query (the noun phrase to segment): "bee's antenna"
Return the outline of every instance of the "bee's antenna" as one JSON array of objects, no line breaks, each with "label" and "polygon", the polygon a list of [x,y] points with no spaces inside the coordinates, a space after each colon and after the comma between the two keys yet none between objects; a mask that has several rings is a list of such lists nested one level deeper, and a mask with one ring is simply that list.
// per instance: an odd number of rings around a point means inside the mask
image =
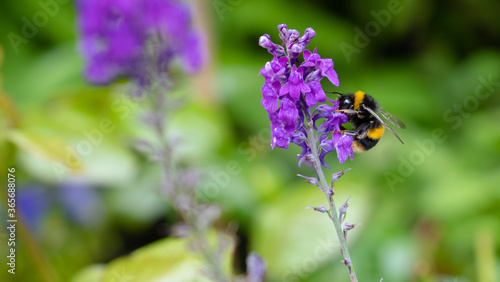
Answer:
[{"label": "bee's antenna", "polygon": [[336,95],[341,96],[344,94],[337,92],[335,92],[325,91],[325,93],[338,94]]}]

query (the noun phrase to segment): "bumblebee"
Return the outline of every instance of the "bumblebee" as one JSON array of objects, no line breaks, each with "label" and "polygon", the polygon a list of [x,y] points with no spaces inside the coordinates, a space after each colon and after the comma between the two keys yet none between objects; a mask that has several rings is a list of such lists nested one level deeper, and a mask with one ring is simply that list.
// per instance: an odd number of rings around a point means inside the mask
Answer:
[{"label": "bumblebee", "polygon": [[388,124],[380,118],[379,114],[396,126],[403,129],[407,127],[400,120],[386,111],[383,110],[373,97],[362,91],[358,91],[353,94],[346,94],[346,95],[336,92],[330,92],[338,95],[339,106],[337,111],[345,113],[348,115],[349,121],[356,130],[347,130],[343,127],[341,132],[353,136],[353,144],[352,142],[353,151],[360,152],[368,150],[374,147],[378,142],[382,136],[386,128],[397,137],[400,142],[404,144],[404,143]]}]

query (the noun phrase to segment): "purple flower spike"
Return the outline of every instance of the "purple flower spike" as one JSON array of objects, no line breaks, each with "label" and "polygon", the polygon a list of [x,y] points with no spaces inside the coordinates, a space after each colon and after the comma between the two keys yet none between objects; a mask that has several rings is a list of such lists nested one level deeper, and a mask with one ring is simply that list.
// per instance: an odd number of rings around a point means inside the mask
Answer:
[{"label": "purple flower spike", "polygon": [[[129,77],[140,82],[147,82],[148,67],[158,68],[158,73],[167,72],[174,57],[178,57],[182,60],[181,64],[186,72],[193,73],[201,68],[206,54],[204,44],[199,32],[192,29],[189,7],[183,2],[172,0],[121,1],[117,0],[104,1],[93,0],[77,1],[78,27],[80,34],[79,46],[85,59],[85,75],[87,80],[94,84],[108,84],[120,76]],[[156,58],[151,58],[146,51],[148,46],[155,46]],[[150,66],[152,60],[156,66]]]},{"label": "purple flower spike", "polygon": [[[333,183],[343,174],[345,170],[332,175],[330,186],[326,183],[322,167],[330,168],[325,162],[325,156],[336,150],[339,163],[344,163],[349,157],[353,160],[353,139],[351,135],[343,134],[344,130],[343,124],[349,121],[349,117],[343,112],[338,111],[339,101],[333,101],[326,96],[321,84],[321,80],[326,77],[332,85],[338,86],[339,82],[332,59],[322,59],[315,48],[313,52],[306,49],[312,38],[316,37],[316,32],[311,28],[307,28],[302,36],[297,30],[288,28],[285,24],[280,24],[278,28],[283,48],[283,54],[276,53],[277,48],[267,34],[261,37],[259,44],[273,54],[273,59],[264,66],[260,71],[265,80],[262,90],[262,105],[268,114],[271,122],[271,150],[276,146],[287,149],[290,143],[297,144],[303,151],[297,156],[299,168],[303,162],[309,166],[314,166],[317,178],[303,177],[310,183],[317,186],[326,195],[330,207],[334,207],[333,197],[335,193]],[[345,223],[341,228],[346,212],[347,202],[339,209],[340,217],[335,208],[329,209],[323,205],[310,208],[325,214],[334,222],[337,233],[343,232],[344,238],[338,238],[341,245],[341,252],[344,258],[342,262],[347,266],[352,281],[357,281],[347,249],[346,242],[346,233],[357,225]],[[301,53],[304,60],[298,60]],[[316,122],[321,122],[317,127]]]},{"label": "purple flower spike", "polygon": [[[289,143],[294,143],[303,149],[298,157],[300,166],[303,162],[310,166],[313,164],[314,158],[307,139],[308,130],[306,125],[311,125],[318,134],[320,153],[318,157],[323,165],[325,155],[337,149],[339,161],[344,162],[350,155],[352,159],[352,137],[349,136],[328,140],[329,134],[338,134],[342,124],[348,121],[347,115],[336,111],[338,107],[338,101],[333,101],[327,98],[320,82],[326,76],[332,84],[339,86],[338,76],[333,68],[333,61],[329,59],[322,59],[316,48],[311,52],[305,48],[317,34],[312,28],[307,28],[302,36],[296,29],[289,29],[285,23],[278,26],[279,36],[282,40],[282,46],[273,43],[267,34],[260,37],[259,45],[265,48],[273,55],[273,59],[265,64],[259,73],[265,78],[265,83],[261,90],[263,96],[261,101],[262,105],[268,114],[271,122],[271,147],[288,148]],[[325,119],[321,125],[316,128],[316,122],[320,119]],[[304,59],[300,64],[298,59],[301,53]],[[325,104],[328,100],[332,105]]]}]

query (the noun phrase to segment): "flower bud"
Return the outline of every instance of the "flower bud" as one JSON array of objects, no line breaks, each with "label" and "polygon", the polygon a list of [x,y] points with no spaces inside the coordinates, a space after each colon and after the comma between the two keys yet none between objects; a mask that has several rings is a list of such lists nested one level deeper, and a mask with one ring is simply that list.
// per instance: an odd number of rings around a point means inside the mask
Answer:
[{"label": "flower bud", "polygon": [[[319,182],[318,182],[317,178],[312,177],[308,177],[300,174],[297,174],[297,176],[304,178],[306,182],[307,182],[312,185],[319,186]],[[320,189],[321,191],[321,186]]]},{"label": "flower bud", "polygon": [[319,212],[324,213],[328,213],[328,211],[324,205],[320,205],[322,206],[314,207],[308,207],[305,209],[312,209]]}]

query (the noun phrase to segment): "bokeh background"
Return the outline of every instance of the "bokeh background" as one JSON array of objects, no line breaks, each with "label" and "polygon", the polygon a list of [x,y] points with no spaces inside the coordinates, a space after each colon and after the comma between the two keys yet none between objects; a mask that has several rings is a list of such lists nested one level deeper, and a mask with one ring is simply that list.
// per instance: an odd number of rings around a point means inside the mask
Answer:
[{"label": "bokeh background", "polygon": [[[326,158],[333,171],[351,168],[337,184],[335,198],[338,206],[350,196],[347,222],[363,224],[350,231],[348,243],[359,281],[496,281],[500,281],[500,110],[500,26],[498,1],[359,1],[233,1],[192,1],[196,23],[206,29],[211,58],[201,74],[186,81],[180,92],[186,95],[186,104],[171,119],[171,134],[183,136],[178,154],[182,162],[206,171],[205,182],[217,182],[221,189],[214,201],[224,209],[217,226],[237,226],[233,268],[236,274],[245,272],[245,256],[255,250],[267,261],[268,281],[348,281],[347,272],[341,262],[333,227],[327,217],[304,208],[326,204],[322,193],[299,178],[295,174],[314,175],[306,165],[299,169],[295,157],[301,150],[293,146],[288,150],[269,148],[269,120],[260,103],[263,78],[256,75],[271,55],[258,45],[258,38],[265,33],[279,43],[276,25],[283,23],[302,32],[308,27],[314,28],[317,34],[308,47],[317,47],[322,57],[333,58],[340,82],[338,89],[324,81],[325,90],[344,92],[363,90],[375,97],[383,107],[406,123],[408,129],[396,131],[405,142],[403,146],[388,132],[375,148],[341,164],[336,163],[334,155]],[[0,12],[1,76],[1,180],[5,183],[7,166],[16,167],[18,212],[21,218],[17,231],[17,274],[12,276],[3,262],[0,281],[98,281],[99,274],[119,258],[171,236],[170,227],[180,219],[158,192],[159,174],[155,165],[132,148],[133,140],[144,133],[136,114],[141,104],[128,105],[120,82],[104,87],[91,86],[82,77],[83,60],[77,48],[76,14],[73,3],[59,4],[59,10],[25,42],[13,45],[8,33],[22,34],[24,19],[30,21],[43,8],[35,1],[4,1]],[[87,138],[84,132],[96,129],[103,118],[110,118],[116,128],[90,149],[83,162],[67,172],[56,164],[71,156],[71,149]],[[202,278],[187,278],[173,261],[188,250],[167,248],[162,253],[164,271],[177,272],[177,281],[197,281]],[[133,281],[134,277],[127,276],[127,267],[141,268],[143,261],[131,262],[122,269],[117,268],[107,281]],[[6,229],[1,229],[2,262],[7,254]],[[117,106],[129,105],[121,115],[109,109]],[[6,208],[2,200],[2,227],[5,222]],[[240,171],[229,168],[236,164]]]}]

